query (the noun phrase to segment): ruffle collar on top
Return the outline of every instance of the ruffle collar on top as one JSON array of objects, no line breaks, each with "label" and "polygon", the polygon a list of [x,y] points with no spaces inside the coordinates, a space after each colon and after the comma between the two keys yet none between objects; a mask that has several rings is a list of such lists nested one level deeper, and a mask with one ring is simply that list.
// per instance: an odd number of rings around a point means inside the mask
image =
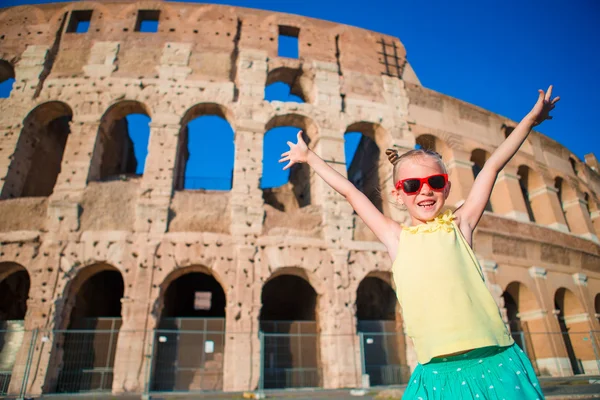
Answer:
[{"label": "ruffle collar on top", "polygon": [[425,223],[414,226],[403,226],[403,229],[410,233],[417,234],[415,233],[435,232],[441,229],[450,232],[454,229],[452,223],[454,221],[455,217],[451,210],[447,210],[436,217],[432,220]]}]

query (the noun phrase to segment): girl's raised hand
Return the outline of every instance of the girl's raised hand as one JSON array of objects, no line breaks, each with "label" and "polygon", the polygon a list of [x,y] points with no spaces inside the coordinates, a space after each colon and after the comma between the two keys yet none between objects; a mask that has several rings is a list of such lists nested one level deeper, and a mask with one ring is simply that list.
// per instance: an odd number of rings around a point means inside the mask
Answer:
[{"label": "girl's raised hand", "polygon": [[561,97],[556,97],[552,100],[552,90],[554,86],[550,85],[547,91],[539,90],[539,96],[537,101],[530,113],[530,114],[534,120],[534,126],[538,125],[544,121],[548,119],[552,119],[552,116],[549,115],[549,112],[555,108],[555,103],[559,101]]},{"label": "girl's raised hand", "polygon": [[291,149],[289,151],[285,152],[281,155],[280,163],[284,162],[289,161],[287,165],[282,169],[285,170],[291,167],[297,163],[306,163],[309,151],[307,146],[302,137],[302,131],[300,130],[297,135],[297,143],[295,144],[289,141],[287,143]]}]

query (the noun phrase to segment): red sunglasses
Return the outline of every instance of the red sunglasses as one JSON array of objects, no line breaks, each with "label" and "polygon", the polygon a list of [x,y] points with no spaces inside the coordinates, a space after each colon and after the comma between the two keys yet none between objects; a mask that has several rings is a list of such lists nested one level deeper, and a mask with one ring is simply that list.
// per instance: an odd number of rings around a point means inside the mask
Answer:
[{"label": "red sunglasses", "polygon": [[435,191],[442,191],[446,187],[448,180],[448,174],[438,174],[420,178],[411,178],[400,180],[397,182],[395,186],[398,191],[401,187],[406,194],[414,194],[420,191],[424,183],[427,183],[430,188]]}]

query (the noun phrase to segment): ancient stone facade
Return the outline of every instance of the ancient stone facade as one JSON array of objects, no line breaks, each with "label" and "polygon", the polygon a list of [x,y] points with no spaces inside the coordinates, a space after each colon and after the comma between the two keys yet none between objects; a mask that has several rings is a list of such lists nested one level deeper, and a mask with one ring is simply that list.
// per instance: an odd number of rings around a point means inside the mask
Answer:
[{"label": "ancient stone facade", "polygon": [[[361,386],[361,354],[357,330],[362,320],[393,320],[392,329],[402,333],[401,314],[396,308],[367,312],[360,299],[366,281],[377,294],[392,286],[389,255],[342,198],[305,168],[294,169],[288,185],[268,191],[260,190],[264,132],[283,125],[302,128],[314,151],[342,174],[351,174],[384,213],[402,222],[407,216],[390,202],[391,168],[379,153],[390,146],[405,152],[418,144],[437,149],[446,161],[452,183],[451,207],[463,202],[484,162],[517,122],[423,87],[406,59],[405,49],[397,38],[348,26],[291,15],[223,6],[118,0],[14,7],[0,10],[0,80],[16,79],[10,97],[0,100],[0,286],[0,320],[24,320],[25,333],[15,358],[9,392],[17,393],[26,374],[28,394],[54,390],[68,346],[62,330],[80,328],[79,317],[113,317],[110,327],[120,329],[111,360],[113,392],[144,392],[148,374],[147,361],[155,348],[153,329],[159,328],[164,318],[197,315],[178,311],[177,292],[210,290],[217,317],[225,318],[220,354],[211,361],[222,377],[218,390],[254,390],[261,374],[261,332],[272,319],[312,322],[319,386],[330,388]],[[562,376],[580,372],[599,373],[593,350],[600,333],[600,179],[598,163],[591,153],[582,163],[562,145],[534,131],[498,178],[489,206],[475,234],[474,245],[491,290],[514,330],[523,331],[523,343],[540,373]],[[235,157],[231,191],[182,190],[179,183],[188,121],[207,114],[224,118],[234,130]],[[134,112],[151,117],[149,149],[143,175],[127,175],[125,116]],[[306,103],[264,101],[265,85],[285,81]],[[344,132],[360,132],[367,138],[349,170],[344,153]],[[298,37],[299,58],[278,57],[277,46],[279,34]],[[401,364],[415,366],[410,342],[401,340],[398,349]],[[157,33],[138,32],[143,18],[158,22]],[[89,22],[87,33],[75,33],[78,22]],[[92,292],[103,300],[89,305]],[[198,279],[197,287],[184,287]]]}]

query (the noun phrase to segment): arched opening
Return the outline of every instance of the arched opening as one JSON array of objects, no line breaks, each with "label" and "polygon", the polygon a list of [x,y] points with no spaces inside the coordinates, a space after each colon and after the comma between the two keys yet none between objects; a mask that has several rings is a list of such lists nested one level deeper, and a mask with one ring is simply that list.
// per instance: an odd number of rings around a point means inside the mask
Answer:
[{"label": "arched opening", "polygon": [[56,332],[57,350],[62,348],[62,355],[58,369],[56,392],[65,393],[100,391],[110,391],[112,387],[114,362],[119,331],[122,323],[121,314],[121,302],[124,292],[124,284],[121,273],[114,267],[103,264],[98,264],[82,270],[70,285],[66,308],[72,307],[69,314],[67,330]]},{"label": "arched opening", "polygon": [[594,303],[595,307],[595,311],[596,317],[599,321],[600,323],[600,293],[598,293],[595,297]]},{"label": "arched opening", "polygon": [[215,277],[208,274],[208,270],[198,267],[190,267],[169,282],[164,290],[163,305],[160,319],[154,340],[155,353],[151,385],[153,391],[182,391],[223,390],[223,366],[225,339],[225,318],[226,298],[224,290]]},{"label": "arched opening", "polygon": [[376,141],[382,141],[383,129],[381,126],[370,123],[360,122],[348,126],[345,133],[345,150],[348,156],[352,151],[352,147],[356,146],[353,155],[351,159],[346,158],[346,165],[348,178],[360,191],[364,193],[375,206],[382,212],[384,211],[382,193],[382,189],[384,182],[384,176],[380,173],[382,166],[382,161],[380,149]]},{"label": "arched opening", "polygon": [[380,278],[372,276],[368,276],[362,280],[357,289],[356,306],[357,329],[362,340],[365,374],[369,375],[370,385],[376,386],[381,385],[394,385],[404,383],[406,375],[410,373],[410,368],[402,362],[406,357],[404,336],[401,325],[398,301],[395,292],[389,284]]},{"label": "arched opening", "polygon": [[544,332],[546,330],[539,304],[533,292],[529,290],[527,286],[519,282],[511,282],[506,288],[502,295],[508,323],[512,337],[519,347],[524,350],[530,359],[535,370],[539,373],[538,359],[545,359],[553,357],[547,346],[547,338]]},{"label": "arched opening", "polygon": [[303,278],[293,275],[280,275],[271,279],[264,285],[261,296],[262,304],[260,315],[260,329],[263,333],[263,373],[264,387],[268,389],[302,387],[321,387],[321,372],[319,358],[319,338],[315,312],[317,301],[317,294],[309,283]]},{"label": "arched opening", "polygon": [[275,101],[303,103],[312,100],[311,91],[313,84],[312,80],[304,75],[301,69],[282,67],[269,72],[265,87],[264,99],[267,101]]},{"label": "arched opening", "polygon": [[53,191],[61,166],[63,155],[70,129],[70,123],[72,116],[72,112],[69,106],[61,102],[53,101],[38,106],[28,114],[25,119],[9,169],[6,180],[4,193],[2,197],[28,197],[49,196]]},{"label": "arched opening", "polygon": [[305,164],[297,164],[287,170],[283,170],[284,164],[279,163],[280,155],[289,150],[288,141],[296,143],[298,130],[302,130],[305,142],[309,145],[311,138],[316,136],[316,127],[312,121],[302,115],[290,114],[276,117],[267,124],[263,144],[263,172],[260,183],[265,203],[278,210],[284,212],[295,210],[311,204],[311,179],[310,168]]},{"label": "arched opening", "polygon": [[561,335],[563,339],[570,363],[574,374],[584,374],[587,361],[591,360],[595,361],[595,356],[589,340],[589,330],[587,316],[579,300],[573,292],[565,288],[561,288],[556,291],[554,300],[556,309],[558,313],[557,317],[561,331]]},{"label": "arched opening", "polygon": [[9,98],[15,82],[15,74],[14,69],[10,63],[4,60],[0,60],[0,98]]},{"label": "arched opening", "polygon": [[150,124],[151,120],[146,106],[136,101],[124,100],[113,105],[102,116],[99,128],[99,143],[95,150],[99,156],[95,157],[101,161],[99,166],[94,166],[90,180],[110,180],[119,178],[143,175],[148,151],[148,144],[150,133]]},{"label": "arched opening", "polygon": [[[478,174],[480,173],[483,168],[485,163],[489,158],[490,154],[484,150],[480,149],[475,149],[471,154],[470,161],[473,163],[472,168],[474,179],[477,179]],[[492,205],[490,200],[488,200],[484,211],[493,212]]]},{"label": "arched opening", "polygon": [[217,104],[200,104],[191,108],[186,114],[182,120],[179,138],[179,144],[175,184],[175,188],[179,190],[192,190],[196,189],[213,190],[231,190],[232,186],[234,159],[234,132],[227,119],[226,110]]},{"label": "arched opening", "polygon": [[536,222],[535,216],[531,202],[530,195],[531,191],[535,189],[532,184],[532,172],[530,168],[524,165],[520,165],[518,169],[519,183],[524,201],[530,222]]},{"label": "arched opening", "polygon": [[562,177],[556,177],[555,179],[554,186],[557,191],[557,195],[564,220],[567,225],[567,227],[571,232],[571,226],[570,228],[565,208],[565,191],[564,189],[565,183]]},{"label": "arched opening", "polygon": [[30,285],[30,280],[28,272],[20,265],[13,263],[0,263],[0,396],[7,395],[13,369],[15,365],[17,354],[24,340],[25,333],[24,326],[24,321],[27,309],[27,302]]}]

